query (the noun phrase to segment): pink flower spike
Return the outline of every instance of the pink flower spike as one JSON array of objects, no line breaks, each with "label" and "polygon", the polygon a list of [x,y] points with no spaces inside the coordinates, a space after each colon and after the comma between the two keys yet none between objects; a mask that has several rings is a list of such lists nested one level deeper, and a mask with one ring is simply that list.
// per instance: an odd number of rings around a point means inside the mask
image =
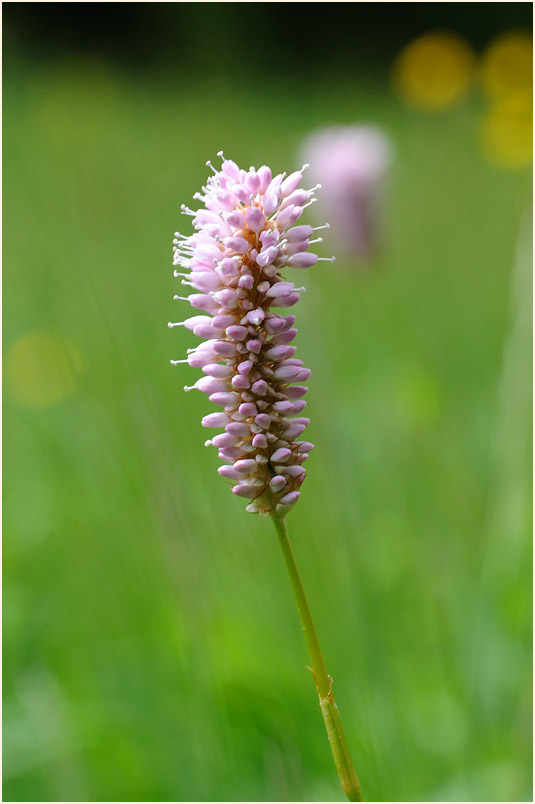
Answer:
[{"label": "pink flower spike", "polygon": [[311,164],[311,173],[313,180],[321,183],[322,191],[317,207],[318,221],[325,217],[331,220],[333,226],[325,238],[355,261],[369,259],[381,251],[385,238],[389,177],[394,155],[394,150],[389,136],[381,128],[369,125],[332,126],[319,130],[308,137],[303,146],[303,155]]},{"label": "pink flower spike", "polygon": [[319,259],[308,250],[313,228],[306,224],[294,225],[311,201],[313,190],[300,189],[304,169],[273,177],[268,166],[241,170],[233,160],[223,160],[219,171],[210,164],[213,173],[197,197],[205,207],[191,212],[196,232],[188,237],[176,234],[174,260],[187,284],[197,289],[186,300],[205,313],[170,326],[184,326],[205,341],[184,360],[207,374],[190,387],[208,394],[211,402],[224,409],[202,417],[202,426],[225,429],[207,442],[217,448],[219,458],[234,465],[219,467],[219,474],[236,483],[232,493],[251,500],[246,510],[263,515],[287,512],[297,500],[305,472],[301,464],[308,456],[309,442],[296,442],[309,422],[299,415],[306,403],[299,401],[307,390],[305,386],[288,384],[308,380],[310,373],[295,356],[295,347],[287,345],[296,338],[295,316],[275,314],[274,308],[296,305],[302,290],[284,276],[285,268],[308,268]]}]

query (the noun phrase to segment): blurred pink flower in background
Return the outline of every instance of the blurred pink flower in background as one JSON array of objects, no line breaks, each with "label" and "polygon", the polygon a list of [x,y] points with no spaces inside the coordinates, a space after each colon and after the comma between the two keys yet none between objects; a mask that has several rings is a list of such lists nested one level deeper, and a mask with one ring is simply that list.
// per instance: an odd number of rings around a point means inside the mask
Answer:
[{"label": "blurred pink flower in background", "polygon": [[325,238],[339,253],[343,252],[346,256],[364,260],[376,255],[384,240],[386,183],[393,152],[389,138],[380,128],[369,125],[353,125],[324,128],[312,133],[304,142],[301,153],[304,161],[310,164],[310,179],[321,184],[322,192],[315,210],[317,215],[331,222],[331,230],[325,233]]}]

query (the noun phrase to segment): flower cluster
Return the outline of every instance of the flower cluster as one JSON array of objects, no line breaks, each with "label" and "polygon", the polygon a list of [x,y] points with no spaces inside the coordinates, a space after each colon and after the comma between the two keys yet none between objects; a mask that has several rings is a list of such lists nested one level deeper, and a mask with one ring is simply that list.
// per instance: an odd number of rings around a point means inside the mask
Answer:
[{"label": "flower cluster", "polygon": [[170,361],[201,368],[205,375],[191,387],[208,394],[210,401],[223,408],[202,418],[203,426],[225,429],[205,444],[215,446],[223,463],[218,472],[234,483],[232,492],[251,501],[245,509],[253,513],[282,515],[296,503],[305,474],[303,464],[314,445],[300,439],[310,420],[300,415],[307,404],[303,399],[310,372],[295,355],[296,348],[290,345],[296,336],[295,316],[276,313],[272,308],[288,308],[297,303],[303,290],[280,275],[284,268],[307,268],[318,262],[318,256],[308,251],[314,230],[310,225],[296,225],[305,207],[314,202],[314,190],[299,189],[304,168],[293,173],[273,176],[268,166],[244,170],[220,154],[223,163],[219,171],[207,162],[213,172],[202,192],[193,196],[205,205],[196,212],[182,205],[183,214],[191,215],[196,232],[189,237],[175,233],[174,264],[188,272],[174,271],[194,292],[184,299],[203,313],[168,326],[184,326],[204,341],[189,353],[186,361]]},{"label": "flower cluster", "polygon": [[320,214],[328,216],[333,225],[329,235],[336,242],[337,248],[347,256],[363,260],[373,257],[380,251],[384,235],[387,180],[393,156],[393,150],[389,139],[385,132],[375,126],[364,125],[336,126],[318,130],[308,137],[302,149],[302,157],[311,162],[313,179],[322,183],[321,201],[318,205]]}]

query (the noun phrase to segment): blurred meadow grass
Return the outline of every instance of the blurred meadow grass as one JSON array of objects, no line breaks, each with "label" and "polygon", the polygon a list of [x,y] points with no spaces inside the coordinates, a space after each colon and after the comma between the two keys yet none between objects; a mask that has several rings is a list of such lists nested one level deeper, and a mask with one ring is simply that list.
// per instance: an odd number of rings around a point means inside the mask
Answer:
[{"label": "blurred meadow grass", "polygon": [[[234,83],[223,74],[201,80],[130,77],[100,60],[50,61],[34,71],[12,61],[4,85],[4,416],[4,800],[212,801],[341,800],[287,579],[271,523],[247,514],[216,472],[216,453],[205,449],[200,417],[211,408],[204,395],[182,392],[196,370],[168,365],[194,343],[193,334],[165,326],[184,315],[171,296],[180,290],[170,268],[172,233],[189,225],[178,211],[206,179],[205,161],[221,149],[243,165],[268,163],[277,171],[294,170],[301,141],[316,126],[362,120],[383,126],[393,140],[396,157],[391,179],[387,250],[371,267],[322,263],[302,277],[308,289],[298,308],[300,356],[312,370],[308,407],[313,451],[301,500],[287,521],[367,800],[530,800],[531,775],[530,338],[529,244],[518,247],[522,217],[531,213],[528,173],[503,171],[485,162],[476,137],[483,102],[474,96],[439,116],[406,110],[381,80],[305,82]],[[41,349],[24,359],[24,339],[30,332]]]}]

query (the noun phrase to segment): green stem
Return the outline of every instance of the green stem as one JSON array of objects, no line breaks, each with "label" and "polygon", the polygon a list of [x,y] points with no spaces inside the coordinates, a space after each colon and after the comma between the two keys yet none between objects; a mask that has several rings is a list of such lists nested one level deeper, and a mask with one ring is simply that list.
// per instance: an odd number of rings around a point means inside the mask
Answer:
[{"label": "green stem", "polygon": [[284,519],[272,515],[293,589],[312,665],[312,670],[319,697],[320,707],[323,715],[336,768],[345,794],[349,801],[363,801],[361,786],[352,762],[342,726],[340,717],[332,691],[332,680],[327,671],[314,623],[289,540]]}]

